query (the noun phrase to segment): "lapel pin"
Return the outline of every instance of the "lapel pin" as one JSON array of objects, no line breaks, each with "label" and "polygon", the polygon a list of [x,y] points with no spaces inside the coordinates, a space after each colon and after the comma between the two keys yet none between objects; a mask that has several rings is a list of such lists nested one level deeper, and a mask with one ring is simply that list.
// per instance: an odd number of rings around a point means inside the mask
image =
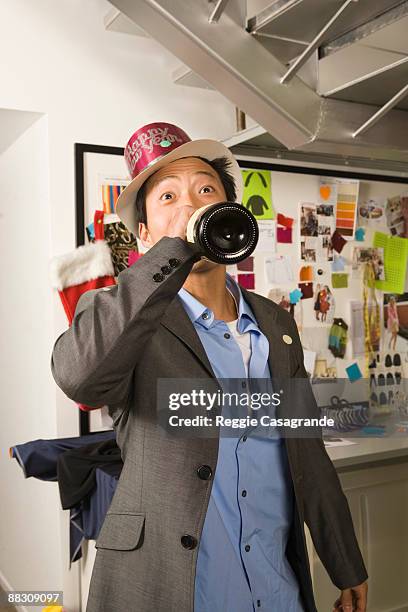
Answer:
[{"label": "lapel pin", "polygon": [[289,335],[285,334],[284,333],[283,338],[284,342],[287,344],[292,344],[293,340],[292,339]]}]

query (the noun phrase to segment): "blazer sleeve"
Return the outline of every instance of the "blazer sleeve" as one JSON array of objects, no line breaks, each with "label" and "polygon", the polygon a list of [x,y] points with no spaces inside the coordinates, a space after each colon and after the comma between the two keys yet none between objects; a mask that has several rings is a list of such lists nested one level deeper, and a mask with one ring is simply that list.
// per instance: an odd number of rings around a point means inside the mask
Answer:
[{"label": "blazer sleeve", "polygon": [[[355,533],[351,514],[347,499],[342,489],[337,472],[326,450],[321,433],[321,428],[319,428],[320,435],[312,438],[304,438],[299,440],[299,445],[303,470],[303,478],[304,518],[310,532],[315,549],[334,585],[342,590],[356,586],[367,580],[368,575]],[[293,335],[298,356],[298,367],[294,374],[295,377],[309,378],[304,366],[303,350],[295,321],[292,319]],[[320,417],[320,411],[313,394],[311,383],[309,381],[306,401],[312,403],[310,410],[311,416]]]},{"label": "blazer sleeve", "polygon": [[134,264],[119,274],[117,285],[84,293],[79,299],[71,326],[57,338],[52,351],[51,370],[56,383],[68,397],[77,402],[92,406],[125,403],[129,395],[135,367],[143,355],[144,348],[156,330],[166,309],[184,283],[194,263],[201,258],[182,238],[164,236]]}]

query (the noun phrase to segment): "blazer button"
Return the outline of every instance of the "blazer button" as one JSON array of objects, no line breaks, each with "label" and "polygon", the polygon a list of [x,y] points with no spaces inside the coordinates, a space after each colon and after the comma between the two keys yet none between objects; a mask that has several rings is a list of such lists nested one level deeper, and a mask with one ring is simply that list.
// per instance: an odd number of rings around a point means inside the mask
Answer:
[{"label": "blazer button", "polygon": [[201,465],[197,470],[198,477],[203,480],[208,480],[211,478],[212,474],[212,470],[210,466],[206,465]]},{"label": "blazer button", "polygon": [[167,275],[171,273],[171,267],[167,265],[165,265],[161,267],[161,272],[165,275]]},{"label": "blazer button", "polygon": [[152,278],[156,282],[161,282],[164,278],[163,274],[159,273],[155,273]]},{"label": "blazer button", "polygon": [[170,258],[169,261],[169,263],[172,268],[176,268],[180,263],[180,260],[176,258]]},{"label": "blazer button", "polygon": [[190,535],[186,534],[181,537],[181,543],[183,547],[190,550],[195,548],[197,545],[197,539]]}]

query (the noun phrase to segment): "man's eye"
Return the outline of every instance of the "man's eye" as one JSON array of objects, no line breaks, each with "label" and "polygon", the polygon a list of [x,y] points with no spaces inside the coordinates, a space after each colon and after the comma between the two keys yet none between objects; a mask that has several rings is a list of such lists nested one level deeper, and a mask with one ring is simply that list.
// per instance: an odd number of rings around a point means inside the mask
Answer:
[{"label": "man's eye", "polygon": [[174,195],[170,192],[164,192],[160,197],[161,200],[168,200],[172,198],[173,196]]},{"label": "man's eye", "polygon": [[200,189],[200,193],[204,193],[202,192],[209,193],[213,192],[216,190],[211,186],[205,186]]}]

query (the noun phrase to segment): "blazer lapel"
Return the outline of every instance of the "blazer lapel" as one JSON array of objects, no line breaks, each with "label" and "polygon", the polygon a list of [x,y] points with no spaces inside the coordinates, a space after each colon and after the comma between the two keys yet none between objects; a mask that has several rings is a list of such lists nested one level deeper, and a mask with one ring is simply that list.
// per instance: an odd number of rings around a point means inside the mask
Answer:
[{"label": "blazer lapel", "polygon": [[216,377],[200,339],[188,315],[183,306],[180,298],[177,294],[169,306],[161,320],[161,324],[165,327],[184,343],[188,346],[211,376],[216,379]]},{"label": "blazer lapel", "polygon": [[[293,347],[284,342],[283,335],[288,335],[289,331],[281,320],[280,316],[280,307],[272,302],[265,308],[265,298],[242,288],[244,299],[248,302],[254,313],[260,328],[269,341],[269,352],[268,361],[272,377],[290,377],[290,351]],[[184,308],[177,294],[162,317],[161,324],[165,327],[190,348],[211,377],[216,378],[201,341],[187,313]]]},{"label": "blazer lapel", "polygon": [[256,318],[260,328],[267,338],[269,342],[269,354],[268,361],[272,378],[289,378],[290,374],[290,352],[292,349],[292,345],[286,343],[283,339],[283,335],[289,335],[289,331],[280,316],[281,307],[270,301],[270,305],[265,306],[265,298],[247,290],[241,287],[244,298],[249,304]]}]

